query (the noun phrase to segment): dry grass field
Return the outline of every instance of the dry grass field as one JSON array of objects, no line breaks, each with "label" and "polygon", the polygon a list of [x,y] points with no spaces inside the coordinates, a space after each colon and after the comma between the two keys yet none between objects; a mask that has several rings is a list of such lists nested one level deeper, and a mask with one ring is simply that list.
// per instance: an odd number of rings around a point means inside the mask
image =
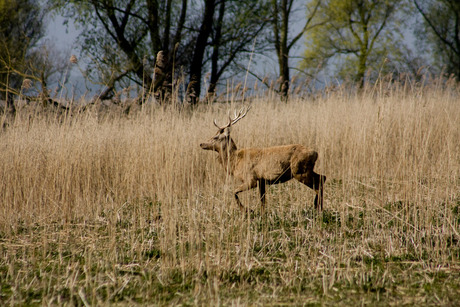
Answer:
[{"label": "dry grass field", "polygon": [[127,114],[90,110],[77,114],[52,115],[25,109],[19,110],[14,121],[1,117],[5,124],[0,136],[0,305],[246,305],[459,305],[460,298],[460,89],[440,86],[404,88],[394,84],[390,87],[378,86],[358,95],[339,88],[305,100],[293,98],[287,104],[270,97],[245,101],[253,108],[233,129],[232,135],[239,147],[256,147],[299,143],[318,151],[319,157],[315,170],[328,177],[325,187],[323,213],[313,210],[314,191],[295,181],[268,187],[266,213],[260,213],[256,189],[240,194],[242,203],[256,211],[251,216],[240,212],[232,194],[233,180],[227,177],[213,152],[201,150],[199,145],[217,132],[211,121],[225,122],[228,111],[241,107],[240,103],[202,105],[193,110],[146,105]]}]

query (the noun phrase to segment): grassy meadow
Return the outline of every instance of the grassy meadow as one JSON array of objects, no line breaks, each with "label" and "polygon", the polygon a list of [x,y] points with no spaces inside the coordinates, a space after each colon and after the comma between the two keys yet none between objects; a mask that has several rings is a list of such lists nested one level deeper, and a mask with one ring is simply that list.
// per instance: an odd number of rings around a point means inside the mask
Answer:
[{"label": "grassy meadow", "polygon": [[380,85],[356,95],[339,87],[307,99],[292,98],[285,104],[272,97],[261,97],[246,101],[253,109],[232,129],[232,136],[239,147],[259,147],[299,143],[318,151],[319,155],[315,170],[326,176],[323,213],[313,210],[314,191],[295,181],[268,187],[266,213],[260,213],[256,189],[240,194],[242,203],[256,211],[252,216],[240,212],[232,194],[233,180],[227,177],[213,152],[200,150],[199,144],[215,135],[214,119],[223,124],[229,111],[241,107],[241,103],[218,103],[198,106],[194,110],[146,104],[126,114],[115,110],[103,111],[96,108],[73,114],[46,113],[26,108],[17,111],[15,120],[0,116],[4,128],[0,133],[0,305],[75,305],[79,306],[122,305],[327,305],[459,305],[460,300],[460,89],[453,86],[409,87]]}]

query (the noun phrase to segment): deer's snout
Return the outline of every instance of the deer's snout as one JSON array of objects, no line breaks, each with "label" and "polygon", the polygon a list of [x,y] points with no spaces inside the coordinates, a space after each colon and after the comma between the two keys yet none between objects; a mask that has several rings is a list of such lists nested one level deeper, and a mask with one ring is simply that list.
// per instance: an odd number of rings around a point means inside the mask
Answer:
[{"label": "deer's snout", "polygon": [[206,143],[201,143],[200,146],[201,148],[207,150],[205,149],[210,149],[210,144]]}]

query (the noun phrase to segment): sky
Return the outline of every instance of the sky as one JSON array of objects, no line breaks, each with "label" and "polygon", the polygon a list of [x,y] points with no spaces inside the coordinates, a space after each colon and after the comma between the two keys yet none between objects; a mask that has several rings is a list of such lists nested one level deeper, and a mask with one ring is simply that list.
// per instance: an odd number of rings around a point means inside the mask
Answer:
[{"label": "sky", "polygon": [[68,25],[63,24],[65,19],[61,16],[57,16],[51,20],[48,26],[47,31],[47,35],[46,37],[54,41],[59,48],[66,49],[72,47],[74,44],[78,34],[78,32],[75,28],[74,24],[70,21]]},{"label": "sky", "polygon": [[[71,55],[76,55],[78,59],[80,57],[78,49],[76,48],[77,44],[77,37],[79,32],[71,21],[67,24],[64,25],[65,18],[61,16],[56,16],[50,20],[46,32],[45,40],[51,41],[56,48],[62,52],[65,56],[70,58]],[[68,81],[65,86],[67,92],[62,94],[70,96],[71,95],[78,97],[85,95],[90,98],[96,94],[97,92],[103,90],[98,86],[93,86],[87,82],[78,68],[73,65],[69,65],[70,73]],[[81,60],[78,65],[84,69]],[[90,87],[89,93],[86,88]]]}]

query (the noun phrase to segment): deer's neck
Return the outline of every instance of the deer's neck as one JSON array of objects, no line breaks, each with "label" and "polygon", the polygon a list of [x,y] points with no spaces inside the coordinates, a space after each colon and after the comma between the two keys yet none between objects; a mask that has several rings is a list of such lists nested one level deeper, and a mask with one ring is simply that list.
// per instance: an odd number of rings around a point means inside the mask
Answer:
[{"label": "deer's neck", "polygon": [[224,167],[227,173],[233,174],[234,160],[235,154],[237,150],[237,147],[235,143],[232,139],[230,139],[226,146],[223,147],[219,152],[219,159],[222,164]]}]

